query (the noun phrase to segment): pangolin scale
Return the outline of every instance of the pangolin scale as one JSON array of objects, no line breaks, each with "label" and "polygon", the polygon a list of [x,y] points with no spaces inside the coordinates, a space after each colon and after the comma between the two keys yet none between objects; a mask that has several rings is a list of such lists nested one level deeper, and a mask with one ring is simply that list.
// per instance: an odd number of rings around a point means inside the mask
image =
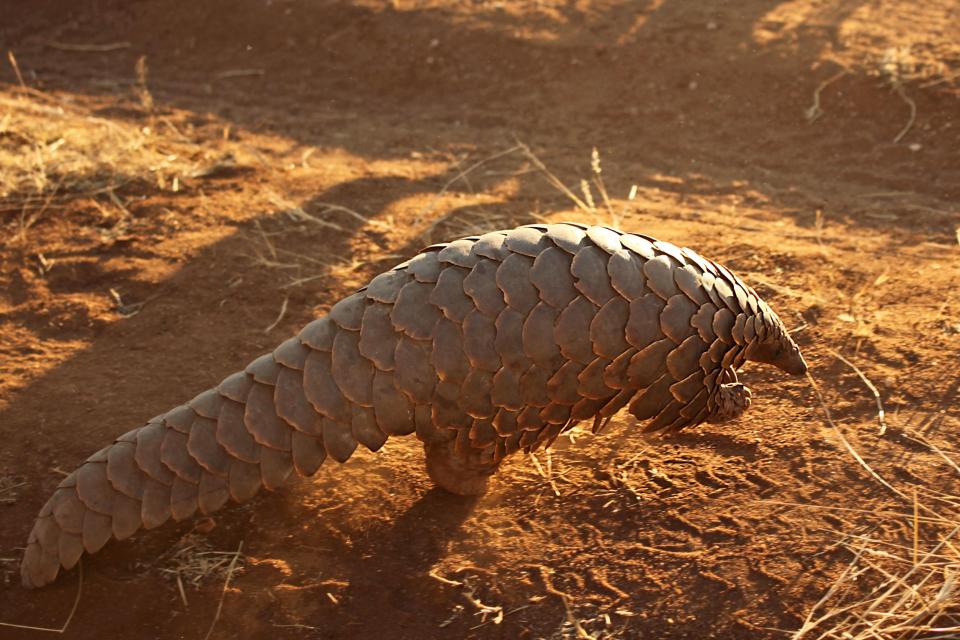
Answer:
[{"label": "pangolin scale", "polygon": [[377,277],[291,338],[206,392],[127,433],[94,454],[61,482],[35,521],[21,567],[24,586],[40,587],[76,564],[83,553],[95,553],[111,538],[124,539],[141,529],[216,511],[229,500],[248,501],[261,488],[278,489],[295,473],[310,477],[328,457],[344,463],[360,443],[376,452],[389,437],[414,433],[424,443],[428,475],[443,488],[458,494],[482,494],[491,475],[509,454],[550,445],[562,432],[580,421],[592,420],[595,432],[624,406],[651,431],[671,432],[706,421],[721,422],[737,418],[750,404],[750,391],[737,381],[736,371],[747,359],[772,364],[791,374],[803,374],[807,365],[778,317],[756,293],[728,270],[686,248],[605,227],[567,223],[525,226],[430,246],[414,258]]}]

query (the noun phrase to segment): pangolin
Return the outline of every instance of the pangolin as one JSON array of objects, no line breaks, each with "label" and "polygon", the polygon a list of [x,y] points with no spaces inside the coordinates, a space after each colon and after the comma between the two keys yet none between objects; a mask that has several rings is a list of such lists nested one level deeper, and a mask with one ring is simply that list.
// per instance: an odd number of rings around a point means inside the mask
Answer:
[{"label": "pangolin", "polygon": [[328,457],[344,463],[360,443],[374,452],[390,437],[414,433],[424,443],[428,475],[442,488],[463,495],[484,493],[489,478],[508,455],[548,445],[579,421],[592,420],[596,432],[624,406],[651,431],[671,432],[706,421],[723,422],[736,418],[750,406],[751,392],[737,380],[736,370],[747,360],[772,364],[793,375],[806,372],[806,363],[778,317],[754,290],[722,266],[686,248],[601,226],[564,223],[530,225],[433,245],[334,305],[329,313],[208,391],[128,432],[94,454],[62,481],[37,516],[21,566],[23,584],[41,587],[113,538],[122,540],[141,529],[216,511],[229,500],[248,501],[262,488],[277,489],[296,473],[310,477]]}]

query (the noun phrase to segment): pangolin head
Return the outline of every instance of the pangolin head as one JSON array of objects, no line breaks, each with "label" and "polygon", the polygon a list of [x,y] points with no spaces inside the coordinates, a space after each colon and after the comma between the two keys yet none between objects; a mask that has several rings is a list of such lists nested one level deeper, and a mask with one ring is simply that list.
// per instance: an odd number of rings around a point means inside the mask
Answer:
[{"label": "pangolin head", "polygon": [[787,373],[795,375],[804,375],[807,370],[807,365],[798,346],[790,336],[782,322],[773,310],[761,300],[755,320],[756,332],[748,344],[744,355],[749,360],[773,365]]}]

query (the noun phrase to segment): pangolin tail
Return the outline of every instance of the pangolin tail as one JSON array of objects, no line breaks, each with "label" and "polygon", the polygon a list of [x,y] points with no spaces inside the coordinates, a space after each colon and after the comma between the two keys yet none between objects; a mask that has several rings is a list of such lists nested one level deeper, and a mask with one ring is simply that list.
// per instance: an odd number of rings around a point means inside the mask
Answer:
[{"label": "pangolin tail", "polygon": [[[62,481],[41,510],[31,532],[21,567],[22,583],[27,587],[40,587],[53,581],[61,568],[71,569],[84,553],[98,552],[112,537],[123,541],[141,528],[152,529],[171,519],[181,521],[198,513],[209,514],[221,508],[229,499],[241,503],[253,497],[262,487],[272,490],[284,485],[294,472],[307,476],[314,474],[328,456],[340,462],[348,460],[359,442],[376,451],[388,437],[364,409],[344,403],[346,415],[334,420],[317,411],[328,400],[335,385],[329,353],[309,349],[299,338],[292,338],[209,391],[125,434],[90,457]],[[307,326],[301,336],[324,330],[326,318]]]}]

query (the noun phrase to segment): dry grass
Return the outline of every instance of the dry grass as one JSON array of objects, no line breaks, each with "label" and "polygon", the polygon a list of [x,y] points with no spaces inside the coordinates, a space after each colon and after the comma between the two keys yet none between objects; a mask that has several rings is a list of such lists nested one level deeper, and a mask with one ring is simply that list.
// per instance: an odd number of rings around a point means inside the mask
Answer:
[{"label": "dry grass", "polygon": [[20,211],[21,234],[48,210],[56,208],[61,200],[68,194],[92,196],[107,193],[122,186],[131,176],[144,173],[144,169],[162,166],[168,160],[157,152],[151,153],[146,134],[140,129],[89,115],[79,110],[65,108],[60,104],[51,105],[33,95],[16,97],[0,96],[0,107],[7,110],[0,122],[0,189],[0,208],[4,211]]},{"label": "dry grass", "polygon": [[[637,185],[632,185],[625,200],[616,202],[610,197],[603,179],[600,154],[596,147],[591,150],[591,180],[581,179],[579,185],[583,198],[579,197],[554,174],[526,144],[518,142],[522,152],[554,188],[565,196],[594,223],[619,228],[621,219],[630,213],[638,191]],[[599,208],[593,195],[593,188],[598,190],[603,208]]]},{"label": "dry grass", "polygon": [[[201,178],[225,166],[221,162],[198,170],[194,143],[157,135],[146,123],[155,106],[148,91],[146,64],[141,59],[137,69],[139,105],[145,114],[143,123],[105,119],[70,101],[25,88],[0,93],[0,216],[13,215],[15,239],[24,240],[32,224],[77,196],[101,201],[119,216],[130,216],[116,192],[137,179],[175,192],[185,180]],[[935,640],[960,636],[960,497],[939,495],[932,490],[907,495],[875,476],[901,499],[901,509],[864,515],[879,523],[899,522],[911,535],[894,541],[873,530],[846,533],[838,544],[850,549],[852,560],[827,593],[811,608],[802,627],[791,636],[796,640],[894,638]],[[303,207],[276,195],[270,199],[280,212],[271,229],[258,228],[253,240],[257,263],[288,276],[284,290],[325,276],[347,284],[362,284],[366,263],[362,257],[324,259],[283,249],[283,237],[310,229],[342,233],[356,226],[388,225],[340,205],[315,202]],[[521,156],[542,176],[590,220],[616,226],[638,191],[634,186],[626,200],[612,201],[603,180],[599,152],[592,151],[590,179],[579,180],[578,188],[567,187],[523,142],[457,171],[421,211],[426,236],[458,237],[513,225],[508,215],[461,209],[454,215],[428,215],[453,185],[495,160]],[[187,587],[222,580],[225,589],[239,568],[240,551],[215,551],[200,536],[188,536],[160,560],[159,571],[174,580],[185,606],[189,606]],[[640,478],[657,476],[657,469],[640,466],[642,451],[628,459],[611,462],[606,469],[605,507],[615,511],[635,505],[641,498]],[[479,625],[498,625],[511,611],[481,601],[475,583],[464,579],[464,597],[479,618]],[[550,492],[559,497],[567,481],[548,450],[542,456],[529,459]],[[566,633],[579,638],[595,637],[586,629],[602,626],[598,618],[592,626],[574,616],[572,596],[557,590],[545,576],[548,592],[560,599],[567,614]],[[895,58],[880,66],[884,78],[898,93],[914,72]],[[845,358],[874,395],[881,430],[886,428],[880,395],[866,376]],[[14,497],[22,483],[0,476],[0,503]],[[269,332],[283,320],[289,299],[285,295],[275,320],[264,331]],[[927,445],[960,472],[960,467],[932,442]],[[811,295],[771,285],[781,291],[800,297]],[[913,117],[898,137],[906,135]],[[377,256],[381,260],[401,256]]]},{"label": "dry grass", "polygon": [[[421,235],[426,241],[432,240],[435,230],[440,226],[451,222],[449,214],[434,217],[429,215],[434,208],[452,186],[461,180],[472,190],[468,176],[475,171],[493,161],[513,154],[522,150],[523,146],[518,143],[512,147],[494,154],[475,162],[468,167],[460,169],[455,176],[446,182],[440,190],[421,210],[417,216],[417,222],[415,226],[419,226],[429,219],[429,223]],[[480,232],[492,230],[483,223],[479,227],[474,223],[467,223],[467,228],[461,228],[460,235],[468,236]],[[486,220],[487,225],[493,221]]]},{"label": "dry grass", "polygon": [[[849,549],[854,559],[833,585],[810,610],[802,627],[793,634],[794,640],[861,640],[873,639],[938,640],[960,636],[960,497],[938,495],[932,488],[913,494],[895,486],[876,472],[828,417],[846,450],[876,481],[888,489],[901,508],[860,514],[880,525],[898,521],[909,534],[894,540],[879,527],[841,533],[838,545]],[[275,203],[286,216],[280,216],[281,226],[277,231],[258,230],[258,259],[261,265],[296,274],[323,272],[293,279],[287,287],[328,275],[339,279],[355,277],[365,264],[355,259],[349,262],[327,262],[281,249],[283,236],[310,227],[341,229],[341,223],[372,223],[355,212],[339,211],[327,204],[308,211],[277,198]],[[591,179],[579,181],[580,195],[561,181],[528,146],[519,141],[516,146],[481,160],[456,173],[425,208],[428,212],[454,183],[486,163],[519,154],[571,204],[592,221],[614,225],[631,204],[632,197],[618,201],[611,200],[603,180],[598,151],[591,153]],[[646,459],[643,450],[628,459],[611,461],[604,469],[606,507],[615,511],[633,507],[644,498],[643,478],[660,487],[670,487],[670,480]],[[437,217],[426,234],[471,235],[506,225],[500,218],[459,210],[456,214]],[[529,461],[542,482],[537,504],[544,494],[563,495],[568,480],[547,449],[541,456],[531,455]],[[570,595],[547,590],[561,598],[568,615],[564,635],[579,638],[602,637],[590,634],[603,628],[600,618],[590,624],[576,616]],[[831,352],[855,372],[873,396],[881,436],[888,425],[879,391],[861,369],[838,353]],[[481,617],[480,625],[496,625],[508,612],[480,601],[471,591],[464,596]],[[925,441],[927,448],[953,469],[960,469],[936,444]],[[674,551],[648,547],[649,553],[688,556],[701,552]],[[811,295],[770,286],[803,298]],[[346,216],[338,221],[333,214]]]},{"label": "dry grass", "polygon": [[[858,511],[871,526],[864,533],[844,532],[838,544],[852,552],[852,560],[825,594],[809,611],[802,626],[791,636],[792,640],[944,640],[960,638],[960,496],[947,495],[932,486],[914,488],[912,494],[898,488],[879,475],[856,450],[830,416],[830,412],[819,390],[810,378],[829,423],[847,450],[872,477],[897,497],[899,506],[883,511]],[[933,443],[925,441],[929,450],[939,455],[948,466],[960,473],[960,467]],[[876,388],[869,384],[876,398],[881,417],[882,409]],[[899,536],[891,538],[888,530],[901,531]],[[866,383],[866,377],[857,369],[858,374]]]},{"label": "dry grass", "polygon": [[178,543],[160,558],[157,566],[160,573],[176,582],[181,599],[186,607],[188,603],[185,586],[189,585],[195,589],[207,582],[218,580],[226,580],[230,575],[242,570],[242,566],[237,567],[237,563],[240,558],[239,552],[214,550],[202,535],[191,533],[181,538]]},{"label": "dry grass", "polygon": [[[16,503],[19,497],[19,494],[28,484],[22,476],[4,475],[0,475],[0,509]],[[13,584],[18,569],[19,557],[6,557],[0,556],[0,584],[5,585],[9,585]]]},{"label": "dry grass", "polygon": [[923,86],[932,86],[948,80],[951,76],[950,70],[941,53],[934,49],[909,45],[903,45],[885,48],[880,56],[871,61],[873,65],[868,65],[868,72],[872,75],[878,76],[887,84],[893,87],[907,83],[919,83]]},{"label": "dry grass", "polygon": [[0,505],[5,504],[11,504],[16,501],[18,494],[18,490],[27,485],[27,483],[22,476],[5,476],[0,476]]},{"label": "dry grass", "polygon": [[0,620],[0,627],[57,634],[65,634],[79,606],[83,593],[83,563],[81,559],[77,565],[78,582],[76,595],[71,608],[63,624],[59,627],[46,627],[6,622]]},{"label": "dry grass", "polygon": [[135,180],[165,190],[177,191],[196,166],[189,158],[196,153],[197,147],[188,141],[175,141],[154,131],[147,120],[142,123],[130,120],[109,119],[95,115],[91,109],[69,98],[24,88],[0,92],[0,216],[13,220],[12,240],[22,242],[31,226],[44,216],[64,207],[70,199],[85,198],[102,201],[101,211],[116,209],[114,216],[124,217],[123,205],[117,206],[116,192]]},{"label": "dry grass", "polygon": [[792,635],[792,639],[857,640],[866,639],[943,640],[960,637],[960,527],[955,519],[921,523],[914,513],[903,512],[894,516],[913,527],[915,539],[907,544],[892,542],[879,535],[846,534],[840,544],[852,552],[852,560],[824,596],[809,611],[801,628]]},{"label": "dry grass", "polygon": [[[267,195],[270,203],[276,207],[276,215],[263,222],[255,221],[255,232],[250,234],[251,258],[256,266],[276,271],[279,275],[278,290],[289,290],[322,278],[329,278],[348,287],[360,288],[366,281],[365,269],[369,261],[355,255],[307,254],[286,247],[299,245],[306,236],[318,236],[329,231],[352,234],[357,226],[379,232],[389,232],[391,228],[389,224],[365,216],[344,206],[322,202],[299,205],[275,192]],[[276,322],[264,331],[269,333],[282,319],[286,305],[281,305],[281,312]],[[401,259],[396,255],[377,255],[378,260]]]},{"label": "dry grass", "polygon": [[[505,174],[514,177],[539,174],[595,223],[617,226],[622,216],[629,212],[637,193],[637,186],[633,187],[626,199],[614,203],[603,180],[599,151],[593,149],[590,160],[591,178],[579,181],[584,197],[580,198],[557,177],[526,144],[517,140],[514,145],[465,165],[467,158],[459,158],[451,165],[451,176],[417,212],[408,232],[403,233],[389,215],[382,219],[365,215],[339,204],[313,201],[307,204],[299,204],[276,192],[267,193],[268,201],[276,208],[276,214],[262,224],[258,222],[250,238],[251,259],[257,266],[275,271],[279,274],[278,289],[285,291],[326,277],[347,288],[361,287],[369,276],[370,256],[354,250],[348,257],[308,255],[290,249],[307,234],[332,232],[356,234],[361,229],[392,237],[395,245],[416,241],[418,245],[476,235],[545,219],[535,211],[519,212],[504,209],[490,210],[481,205],[487,201],[499,202],[501,198],[488,191],[475,189],[470,177],[495,163],[519,157],[525,160],[524,167]],[[459,202],[448,211],[440,212],[452,187],[462,182],[472,195],[475,205],[466,208]],[[376,261],[401,260],[410,256],[398,254],[376,254]],[[277,320],[265,328],[267,332],[275,328],[284,315],[284,307],[281,303]],[[505,175],[501,172],[487,170],[487,175]],[[595,189],[599,196],[599,206],[592,193]]]},{"label": "dry grass", "polygon": [[[287,290],[321,279],[329,278],[345,288],[359,288],[369,279],[371,260],[381,263],[398,262],[411,256],[404,254],[383,253],[355,248],[348,255],[309,255],[289,248],[301,244],[307,235],[320,235],[330,231],[356,236],[365,231],[388,237],[392,248],[412,242],[422,246],[434,241],[476,235],[496,229],[508,228],[519,223],[520,218],[508,212],[490,212],[479,205],[482,200],[500,200],[486,192],[472,192],[477,206],[466,209],[458,202],[452,211],[441,213],[437,210],[446,204],[445,198],[455,183],[462,182],[473,191],[469,176],[495,161],[517,154],[520,146],[514,146],[477,161],[465,168],[460,167],[460,160],[453,162],[454,175],[419,210],[410,224],[398,225],[392,215],[377,217],[367,216],[340,204],[315,201],[299,204],[276,192],[267,193],[268,200],[275,208],[276,214],[267,221],[255,223],[256,229],[250,235],[251,258],[258,267],[274,270],[279,274],[278,289]],[[537,219],[536,214],[526,214],[523,219]]]},{"label": "dry grass", "polygon": [[236,551],[231,554],[231,558],[226,570],[223,586],[214,617],[203,640],[208,640],[212,634],[215,627],[220,617],[225,596],[229,587],[230,582],[233,576],[243,548],[242,540]]}]

